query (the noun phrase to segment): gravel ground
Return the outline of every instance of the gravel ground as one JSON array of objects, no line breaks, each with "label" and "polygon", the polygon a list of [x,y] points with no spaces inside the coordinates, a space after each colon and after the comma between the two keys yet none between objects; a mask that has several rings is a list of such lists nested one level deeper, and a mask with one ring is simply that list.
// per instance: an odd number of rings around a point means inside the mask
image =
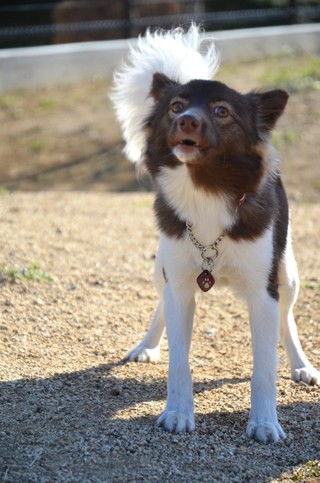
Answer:
[{"label": "gravel ground", "polygon": [[[288,438],[280,444],[265,446],[249,440],[244,436],[250,401],[251,351],[246,308],[227,291],[215,292],[202,296],[198,304],[191,357],[193,371],[197,428],[193,434],[171,435],[156,427],[155,422],[166,401],[167,345],[163,340],[162,360],[157,364],[122,364],[121,359],[140,340],[150,321],[157,300],[151,281],[153,260],[157,244],[157,234],[152,216],[152,194],[62,193],[16,193],[0,195],[0,225],[2,245],[2,257],[0,292],[0,480],[10,482],[164,482],[216,481],[221,482],[320,481],[320,389],[291,382],[286,359],[280,349],[278,389],[279,416]],[[320,281],[320,204],[292,201],[294,240],[302,283],[296,314],[302,343],[313,364],[320,367],[319,285]]]}]

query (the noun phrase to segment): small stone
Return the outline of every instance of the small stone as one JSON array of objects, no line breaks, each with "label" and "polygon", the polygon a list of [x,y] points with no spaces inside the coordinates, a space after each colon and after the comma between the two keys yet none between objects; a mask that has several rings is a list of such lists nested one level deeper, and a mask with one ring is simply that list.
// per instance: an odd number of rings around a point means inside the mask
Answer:
[{"label": "small stone", "polygon": [[121,392],[120,388],[116,387],[113,387],[110,391],[110,395],[113,396],[118,396],[122,393]]},{"label": "small stone", "polygon": [[215,336],[217,332],[218,331],[214,328],[211,328],[207,330],[207,334],[211,336]]}]

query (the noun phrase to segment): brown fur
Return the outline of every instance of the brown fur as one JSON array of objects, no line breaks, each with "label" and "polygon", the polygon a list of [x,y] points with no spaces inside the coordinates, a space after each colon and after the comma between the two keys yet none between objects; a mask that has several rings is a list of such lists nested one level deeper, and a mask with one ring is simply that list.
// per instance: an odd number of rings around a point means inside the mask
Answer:
[{"label": "brown fur", "polygon": [[[148,170],[156,185],[159,171],[164,166],[174,169],[182,163],[172,152],[173,148],[178,145],[189,146],[197,151],[197,155],[186,162],[192,180],[196,189],[201,189],[212,195],[226,195],[229,200],[230,208],[237,212],[236,223],[224,234],[235,240],[255,240],[274,222],[273,259],[269,280],[268,291],[274,298],[278,298],[278,265],[285,247],[288,221],[288,210],[286,197],[279,174],[271,171],[267,165],[270,160],[266,158],[265,141],[285,107],[288,97],[286,92],[279,90],[262,93],[254,92],[243,95],[221,83],[214,81],[194,80],[185,85],[180,85],[161,74],[155,74],[150,93],[156,101],[156,107],[146,121],[147,143],[145,162]],[[158,192],[154,208],[160,230],[164,232],[170,237],[181,238],[184,234],[186,220],[180,219],[162,193]],[[230,115],[220,116],[215,112],[222,107]],[[245,193],[245,203],[240,205],[239,201]]]}]

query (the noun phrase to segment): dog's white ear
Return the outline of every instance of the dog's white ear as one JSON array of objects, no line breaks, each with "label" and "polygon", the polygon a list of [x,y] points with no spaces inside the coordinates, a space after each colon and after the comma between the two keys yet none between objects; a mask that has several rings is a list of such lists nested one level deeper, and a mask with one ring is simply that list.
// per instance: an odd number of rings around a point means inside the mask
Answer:
[{"label": "dog's white ear", "polygon": [[284,110],[288,100],[289,94],[285,91],[280,89],[276,89],[262,93],[250,93],[249,96],[250,100],[254,103],[256,110],[258,119],[259,129],[264,132],[268,132],[273,129],[277,121],[282,114]]},{"label": "dog's white ear", "polygon": [[176,82],[170,79],[165,75],[161,73],[154,73],[153,78],[151,86],[150,94],[154,99],[155,101],[159,101],[166,92],[171,88],[180,85]]}]

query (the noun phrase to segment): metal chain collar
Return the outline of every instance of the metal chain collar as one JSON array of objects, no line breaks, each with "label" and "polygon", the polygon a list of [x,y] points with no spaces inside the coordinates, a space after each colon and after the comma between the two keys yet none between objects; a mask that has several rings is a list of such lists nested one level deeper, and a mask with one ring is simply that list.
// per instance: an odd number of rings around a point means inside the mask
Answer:
[{"label": "metal chain collar", "polygon": [[190,240],[196,248],[200,250],[203,261],[202,266],[201,265],[202,270],[208,270],[210,273],[213,269],[214,263],[219,254],[217,247],[222,240],[225,234],[222,234],[215,240],[213,244],[206,246],[202,245],[195,237],[192,230],[192,223],[186,221],[186,230],[188,234]]}]

